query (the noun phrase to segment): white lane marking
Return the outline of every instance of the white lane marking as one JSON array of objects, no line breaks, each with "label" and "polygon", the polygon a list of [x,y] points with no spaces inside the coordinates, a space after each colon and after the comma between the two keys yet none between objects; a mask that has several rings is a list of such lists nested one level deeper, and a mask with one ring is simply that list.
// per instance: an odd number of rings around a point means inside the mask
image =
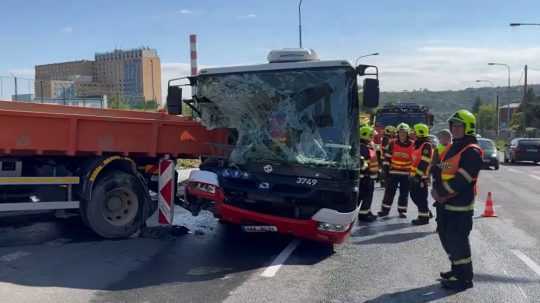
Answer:
[{"label": "white lane marking", "polygon": [[31,253],[23,251],[16,251],[18,252],[11,253],[0,257],[0,261],[3,262],[12,262],[20,258],[30,255]]},{"label": "white lane marking", "polygon": [[532,270],[539,276],[540,276],[540,265],[539,265],[522,252],[519,250],[511,250],[513,254],[517,256],[520,259]]},{"label": "white lane marking", "polygon": [[292,241],[285,248],[276,258],[272,263],[272,264],[265,269],[261,275],[262,277],[266,277],[269,278],[274,277],[283,264],[297,247],[300,243],[300,239],[296,239]]},{"label": "white lane marking", "polygon": [[535,179],[540,180],[540,176],[532,175],[534,174],[529,174],[530,177]]}]

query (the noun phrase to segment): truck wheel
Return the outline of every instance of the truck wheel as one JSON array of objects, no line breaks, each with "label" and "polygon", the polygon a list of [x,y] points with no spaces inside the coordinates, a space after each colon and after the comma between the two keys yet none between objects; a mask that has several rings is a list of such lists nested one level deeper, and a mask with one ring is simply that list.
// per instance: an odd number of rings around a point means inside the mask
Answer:
[{"label": "truck wheel", "polygon": [[91,200],[83,205],[84,210],[82,212],[86,219],[90,228],[99,235],[105,238],[123,238],[128,237],[137,231],[143,225],[142,212],[145,202],[145,197],[144,192],[139,180],[135,176],[119,171],[115,171],[108,174],[98,181],[93,191]]}]

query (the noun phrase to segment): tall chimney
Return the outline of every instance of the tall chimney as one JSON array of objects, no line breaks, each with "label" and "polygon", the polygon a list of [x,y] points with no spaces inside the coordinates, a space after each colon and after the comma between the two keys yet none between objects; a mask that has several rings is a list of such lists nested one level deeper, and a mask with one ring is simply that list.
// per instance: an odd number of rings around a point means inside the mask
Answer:
[{"label": "tall chimney", "polygon": [[197,37],[195,34],[191,34],[190,37],[190,45],[191,71],[191,76],[193,76],[197,75],[198,71],[197,60]]}]

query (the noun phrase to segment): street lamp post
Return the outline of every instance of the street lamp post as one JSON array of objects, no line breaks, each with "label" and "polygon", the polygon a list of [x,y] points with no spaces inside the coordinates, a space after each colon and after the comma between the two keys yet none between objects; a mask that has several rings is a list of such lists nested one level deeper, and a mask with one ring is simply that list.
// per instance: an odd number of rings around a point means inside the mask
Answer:
[{"label": "street lamp post", "polygon": [[497,63],[491,62],[487,64],[491,66],[505,66],[507,68],[508,76],[507,80],[508,82],[508,88],[512,87],[511,86],[511,70],[509,65],[504,63]]},{"label": "street lamp post", "polygon": [[508,98],[507,121],[507,127],[509,130],[510,126],[510,122],[511,116],[510,109],[511,97],[510,93],[511,85],[511,70],[509,65],[504,63],[499,63],[491,62],[487,64],[491,66],[503,66],[507,68],[508,76],[508,80],[507,78],[508,83],[508,87],[507,92]]},{"label": "street lamp post", "polygon": [[371,56],[377,56],[380,54],[377,52],[373,53],[372,53],[360,56],[355,59],[355,66],[359,65],[358,64],[359,59]]},{"label": "street lamp post", "polygon": [[[527,26],[540,26],[540,23],[510,23],[511,28],[512,27]],[[527,65],[525,65],[525,79],[524,83],[525,83],[524,87],[523,102],[526,98],[527,94]],[[525,116],[524,114],[523,123],[526,128],[527,123],[526,119],[526,115]],[[510,109],[508,109],[508,112],[510,112]]]},{"label": "street lamp post", "polygon": [[303,0],[300,0],[298,4],[298,10],[299,28],[299,47],[302,48],[302,28],[301,11],[301,7]]},{"label": "street lamp post", "polygon": [[[497,88],[495,91],[496,95],[496,134],[498,138],[500,134],[500,123],[499,104],[499,96]],[[475,82],[479,83],[483,82],[488,83],[493,87],[491,88],[495,88],[495,87],[494,83],[490,80],[483,79],[480,79],[475,81]]]}]

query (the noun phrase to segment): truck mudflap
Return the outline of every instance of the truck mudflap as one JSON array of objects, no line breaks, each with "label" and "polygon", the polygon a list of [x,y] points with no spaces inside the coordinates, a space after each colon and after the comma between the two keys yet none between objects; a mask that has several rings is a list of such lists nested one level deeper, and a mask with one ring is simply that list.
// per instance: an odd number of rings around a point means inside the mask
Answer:
[{"label": "truck mudflap", "polygon": [[244,231],[255,232],[275,232],[292,235],[297,237],[326,243],[337,244],[343,243],[349,235],[356,219],[359,208],[346,213],[326,208],[321,209],[309,219],[297,219],[264,214],[240,208],[224,203],[225,198],[215,173],[206,171],[193,171],[187,182],[184,198],[180,205],[196,215],[203,209],[212,211],[214,215],[224,221],[245,227]]}]

